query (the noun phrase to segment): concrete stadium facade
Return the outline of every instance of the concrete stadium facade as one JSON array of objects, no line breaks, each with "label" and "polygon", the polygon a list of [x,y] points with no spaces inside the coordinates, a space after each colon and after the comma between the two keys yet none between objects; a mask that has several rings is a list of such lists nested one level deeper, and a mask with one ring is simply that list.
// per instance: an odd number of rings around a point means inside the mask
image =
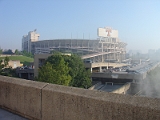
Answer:
[{"label": "concrete stadium facade", "polygon": [[[30,48],[28,52],[30,52],[34,54],[42,54],[49,53],[54,50],[57,51],[68,53],[75,53],[81,56],[85,56],[81,58],[83,59],[87,59],[91,60],[95,62],[105,62],[106,60],[113,61],[118,61],[120,62],[125,59],[126,50],[126,46],[127,44],[123,42],[121,42],[117,35],[116,37],[109,36],[105,37],[100,36],[98,39],[59,39],[43,40],[37,41],[39,40],[33,41],[31,41]],[[23,48],[25,48],[24,46]]]}]

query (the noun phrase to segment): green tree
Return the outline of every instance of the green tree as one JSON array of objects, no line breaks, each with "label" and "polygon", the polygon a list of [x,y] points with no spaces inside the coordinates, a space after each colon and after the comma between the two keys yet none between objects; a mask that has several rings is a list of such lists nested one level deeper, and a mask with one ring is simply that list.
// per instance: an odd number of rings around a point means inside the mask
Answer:
[{"label": "green tree", "polygon": [[2,68],[5,66],[2,64],[2,60],[0,60],[0,74],[2,70]]},{"label": "green tree", "polygon": [[90,78],[91,74],[89,70],[86,70],[83,62],[79,56],[77,55],[70,55],[72,56],[63,55],[65,62],[69,63],[68,64],[69,69],[70,67],[69,72],[69,73],[72,78],[71,83],[70,81],[70,86],[85,88],[87,88],[91,86],[91,80]]},{"label": "green tree", "polygon": [[29,52],[23,51],[22,50],[22,55],[33,58],[33,54]]},{"label": "green tree", "polygon": [[15,51],[16,56],[17,55],[19,55],[19,52],[17,48]]},{"label": "green tree", "polygon": [[49,52],[51,53],[49,54],[56,54],[60,52],[53,50]]},{"label": "green tree", "polygon": [[50,56],[46,61],[46,62],[39,70],[38,77],[38,81],[46,82],[63,85],[71,86],[76,87],[87,88],[91,86],[91,82],[90,75],[91,75],[90,71],[88,71],[86,70],[84,65],[83,62],[79,56],[75,55],[70,55],[72,56],[62,54],[59,52],[57,52],[53,51],[54,55]]},{"label": "green tree", "polygon": [[[70,55],[72,56],[62,54],[59,52],[55,52],[54,50],[54,55],[53,55],[47,59],[45,65],[40,68],[39,73],[38,80],[41,81],[46,82],[44,81],[51,83],[60,84],[59,80],[62,81],[63,81],[67,75],[67,79],[69,75],[70,80],[68,80],[66,85],[72,86],[76,87],[87,88],[91,86],[91,81],[90,77],[91,73],[85,69],[83,62],[79,56],[75,55]],[[54,81],[57,80],[56,82]],[[63,75],[65,76],[62,76]]]},{"label": "green tree", "polygon": [[6,56],[4,60],[4,66],[7,67],[8,65],[9,59],[10,58]]},{"label": "green tree", "polygon": [[3,54],[8,54],[12,55],[13,53],[11,49],[8,50],[3,52]]},{"label": "green tree", "polygon": [[45,64],[46,65],[44,65],[39,69],[38,80],[38,81],[47,82],[55,84],[64,85],[68,86],[71,80],[71,76],[67,73],[69,73],[69,69],[67,64],[65,64],[65,62],[63,58],[60,54],[56,54],[51,56],[47,59],[47,60]]},{"label": "green tree", "polygon": [[0,56],[3,52],[2,49],[0,49]]}]

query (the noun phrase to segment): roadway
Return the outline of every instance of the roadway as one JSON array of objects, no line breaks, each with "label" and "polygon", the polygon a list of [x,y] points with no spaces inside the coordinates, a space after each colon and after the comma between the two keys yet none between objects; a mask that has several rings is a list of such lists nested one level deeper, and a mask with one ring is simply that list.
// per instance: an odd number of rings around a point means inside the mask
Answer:
[{"label": "roadway", "polygon": [[29,120],[25,118],[18,115],[5,110],[0,108],[0,120]]},{"label": "roadway", "polygon": [[112,84],[114,85],[110,84],[102,84],[98,86],[93,89],[98,90],[109,92],[111,92],[117,89],[122,87],[124,84]]}]

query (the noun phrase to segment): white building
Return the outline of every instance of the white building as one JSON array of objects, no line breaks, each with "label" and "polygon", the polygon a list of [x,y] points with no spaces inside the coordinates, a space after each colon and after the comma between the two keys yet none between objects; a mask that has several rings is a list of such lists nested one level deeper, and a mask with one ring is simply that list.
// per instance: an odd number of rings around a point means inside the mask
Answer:
[{"label": "white building", "polygon": [[31,52],[31,48],[32,42],[34,42],[38,41],[40,35],[37,33],[36,34],[36,30],[28,32],[28,35],[24,35],[22,38],[22,51],[24,51]]}]

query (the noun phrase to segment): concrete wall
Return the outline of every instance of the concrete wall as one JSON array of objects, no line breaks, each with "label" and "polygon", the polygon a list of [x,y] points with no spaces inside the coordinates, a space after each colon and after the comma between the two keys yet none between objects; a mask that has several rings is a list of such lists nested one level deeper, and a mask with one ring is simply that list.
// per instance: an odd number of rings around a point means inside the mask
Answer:
[{"label": "concrete wall", "polygon": [[121,87],[120,88],[113,91],[111,92],[113,93],[122,94],[126,94],[127,92],[130,88],[131,83],[127,83]]},{"label": "concrete wall", "polygon": [[93,90],[98,86],[102,84],[103,83],[99,82],[98,83],[94,85],[87,89],[92,90]]},{"label": "concrete wall", "polygon": [[142,85],[135,83],[131,83],[129,90],[128,91],[127,90],[128,94],[133,95],[135,95],[141,91],[142,91],[143,87],[142,89]]},{"label": "concrete wall", "polygon": [[7,77],[0,76],[0,106],[4,108],[8,108],[10,110],[26,117],[42,120],[121,120],[125,119],[130,120],[160,120],[160,99],[156,99],[141,97],[134,97],[127,95],[122,95],[111,93],[83,89],[50,84],[31,81],[26,81],[22,79],[11,78]]},{"label": "concrete wall", "polygon": [[41,107],[42,101],[41,103],[42,93],[42,88],[48,83],[43,83],[31,81],[26,80],[22,79],[12,78],[8,77],[4,77],[0,76],[0,106],[8,109],[25,117],[29,118],[33,119],[31,118],[41,119]]}]

